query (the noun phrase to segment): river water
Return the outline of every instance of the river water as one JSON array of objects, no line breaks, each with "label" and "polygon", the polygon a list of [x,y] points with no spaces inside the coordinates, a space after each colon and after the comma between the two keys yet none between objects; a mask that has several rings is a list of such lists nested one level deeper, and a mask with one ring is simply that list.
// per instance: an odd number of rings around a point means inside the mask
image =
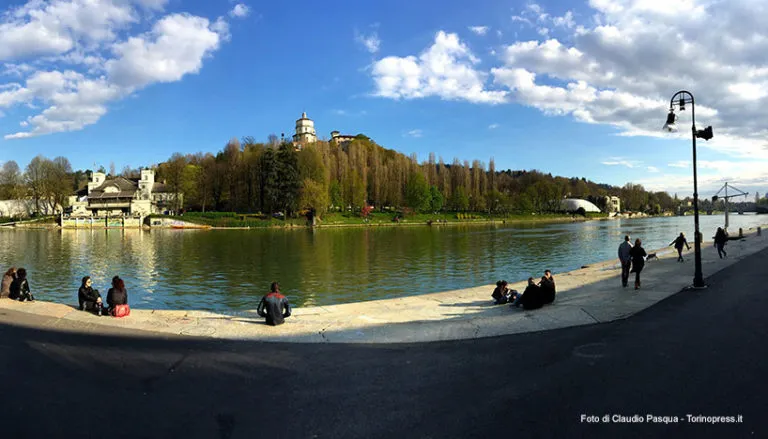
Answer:
[{"label": "river water", "polygon": [[[491,284],[500,279],[515,281],[541,276],[543,269],[550,268],[555,274],[616,257],[617,247],[626,233],[643,240],[643,246],[648,250],[664,247],[682,231],[692,240],[694,226],[692,216],[567,223],[467,226],[332,228],[316,230],[140,230],[136,229],[50,230],[0,229],[0,266],[4,272],[10,265],[26,268],[33,293],[43,300],[75,304],[81,276],[90,275],[96,288],[105,296],[111,277],[119,274],[126,282],[132,307],[150,309],[200,309],[224,312],[254,308],[274,279],[295,306],[324,305],[422,294]],[[768,223],[768,215],[730,215],[731,233]],[[700,216],[701,230],[706,239],[710,241],[723,216]],[[715,251],[710,245],[702,251]]]}]

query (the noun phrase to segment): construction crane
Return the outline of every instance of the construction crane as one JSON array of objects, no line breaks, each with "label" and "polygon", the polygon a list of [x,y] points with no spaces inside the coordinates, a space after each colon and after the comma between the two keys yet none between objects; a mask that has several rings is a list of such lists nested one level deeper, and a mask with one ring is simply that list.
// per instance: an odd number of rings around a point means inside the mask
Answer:
[{"label": "construction crane", "polygon": [[[729,195],[728,192],[729,186],[727,181],[722,188],[712,197],[712,202],[714,202],[721,198],[724,200],[725,210],[725,224],[724,228],[726,232],[729,226],[729,205],[728,207],[729,199],[741,196],[747,197],[748,193],[740,190],[732,186],[729,187],[737,193]],[[720,193],[724,191],[724,195],[720,197]]]}]

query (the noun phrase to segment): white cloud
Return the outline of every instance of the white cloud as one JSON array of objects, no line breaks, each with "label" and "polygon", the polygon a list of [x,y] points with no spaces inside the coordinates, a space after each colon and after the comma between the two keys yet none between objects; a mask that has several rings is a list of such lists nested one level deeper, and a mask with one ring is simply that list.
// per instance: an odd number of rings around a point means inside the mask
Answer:
[{"label": "white cloud", "polygon": [[441,31],[436,34],[434,43],[417,57],[413,56],[401,57],[389,56],[375,62],[371,70],[376,86],[375,96],[397,99],[415,99],[435,96],[445,100],[466,100],[470,102],[497,104],[505,101],[507,92],[485,90],[486,74],[473,68],[479,61],[456,34],[449,34]]},{"label": "white cloud", "polygon": [[[76,130],[97,122],[108,110],[108,105],[154,83],[179,81],[184,75],[199,72],[205,58],[217,49],[228,37],[228,24],[221,18],[211,24],[207,18],[183,14],[169,14],[156,20],[155,13],[162,10],[168,0],[54,0],[47,2],[31,0],[26,4],[11,10],[0,18],[0,58],[11,61],[4,64],[3,75],[24,78],[0,85],[0,109],[21,104],[33,109],[43,108],[40,113],[29,117],[19,123],[25,131],[5,135],[6,139],[22,138],[51,133]],[[118,38],[141,24],[144,20],[150,20],[151,30],[142,34]]]},{"label": "white cloud", "polygon": [[630,168],[634,168],[638,167],[642,164],[641,162],[620,157],[613,157],[608,159],[601,161],[601,164],[608,166],[624,166]]},{"label": "white cloud", "polygon": [[369,53],[374,54],[378,52],[380,48],[381,42],[376,31],[374,31],[370,34],[366,35],[355,32],[355,41],[363,46]]},{"label": "white cloud", "polygon": [[419,138],[423,137],[423,131],[420,129],[415,129],[408,131],[405,135],[406,137]]},{"label": "white cloud", "polygon": [[653,173],[657,173],[661,171],[657,168],[658,167],[653,166],[648,166],[647,169],[647,171]]},{"label": "white cloud", "polygon": [[229,13],[230,17],[237,18],[242,18],[247,17],[250,13],[250,7],[244,4],[240,3],[235,5]]},{"label": "white cloud", "polygon": [[495,123],[488,125],[488,129],[495,129],[499,127],[500,125],[496,123]]},{"label": "white cloud", "polygon": [[675,162],[671,163],[669,163],[666,165],[670,167],[681,168],[687,168],[691,166],[691,161],[682,160],[680,161]]},{"label": "white cloud", "polygon": [[489,28],[488,26],[469,26],[468,29],[472,32],[480,36],[484,36],[488,32]]}]

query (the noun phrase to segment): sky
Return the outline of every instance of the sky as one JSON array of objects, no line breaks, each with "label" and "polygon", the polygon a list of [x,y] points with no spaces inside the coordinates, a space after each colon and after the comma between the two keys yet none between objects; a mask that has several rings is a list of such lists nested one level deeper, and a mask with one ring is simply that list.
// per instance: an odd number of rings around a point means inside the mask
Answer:
[{"label": "sky", "polygon": [[14,160],[23,168],[36,155],[68,157],[75,169],[139,167],[162,162],[174,153],[217,152],[233,137],[251,136],[264,141],[271,134],[293,135],[295,120],[305,111],[315,122],[319,138],[328,138],[334,129],[346,134],[364,133],[383,146],[426,159],[430,151],[446,160],[495,160],[496,169],[534,169],[616,185],[630,182],[684,197],[693,193],[690,107],[678,112],[678,133],[662,132],[672,95],[680,89],[694,93],[697,129],[713,126],[714,139],[697,143],[699,196],[710,197],[726,182],[753,195],[768,193],[768,29],[761,21],[768,15],[768,3],[763,0],[694,0],[484,1],[444,0],[365,2],[346,0],[271,2],[248,0],[0,0],[0,162]]}]

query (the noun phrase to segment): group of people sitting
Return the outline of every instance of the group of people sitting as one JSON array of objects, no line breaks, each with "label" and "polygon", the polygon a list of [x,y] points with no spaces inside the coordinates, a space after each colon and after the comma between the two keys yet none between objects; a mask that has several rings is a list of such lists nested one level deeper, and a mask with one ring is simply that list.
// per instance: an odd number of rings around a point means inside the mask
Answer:
[{"label": "group of people sitting", "polygon": [[[106,299],[106,309],[98,289],[93,288],[90,276],[84,276],[78,292],[78,301],[80,310],[93,312],[100,316],[104,314],[115,315],[118,307],[126,307],[120,313],[129,313],[127,291],[123,280],[118,276],[114,276],[112,280],[112,286],[108,291]],[[3,276],[0,286],[0,298],[6,297],[13,300],[23,301],[34,301],[34,297],[31,292],[27,278],[27,271],[23,268],[10,267]]]},{"label": "group of people sitting", "polygon": [[11,266],[3,276],[0,286],[0,298],[5,297],[15,300],[22,301],[34,301],[34,297],[31,292],[27,278],[27,271],[23,268],[17,269]]},{"label": "group of people sitting", "polygon": [[556,290],[555,281],[550,270],[545,270],[544,275],[537,285],[533,277],[529,277],[527,286],[523,293],[508,288],[508,282],[504,280],[498,281],[492,295],[495,305],[505,304],[509,303],[511,307],[522,307],[527,310],[536,309],[540,308],[544,305],[553,303],[556,296]]},{"label": "group of people sitting", "polygon": [[108,290],[106,299],[107,307],[105,311],[102,298],[98,290],[92,287],[92,281],[90,276],[86,276],[82,278],[82,282],[78,292],[79,309],[82,311],[90,311],[95,313],[99,316],[106,314],[116,316],[118,307],[121,306],[127,307],[128,303],[128,294],[123,280],[118,276],[114,276],[112,280],[112,287]]}]

